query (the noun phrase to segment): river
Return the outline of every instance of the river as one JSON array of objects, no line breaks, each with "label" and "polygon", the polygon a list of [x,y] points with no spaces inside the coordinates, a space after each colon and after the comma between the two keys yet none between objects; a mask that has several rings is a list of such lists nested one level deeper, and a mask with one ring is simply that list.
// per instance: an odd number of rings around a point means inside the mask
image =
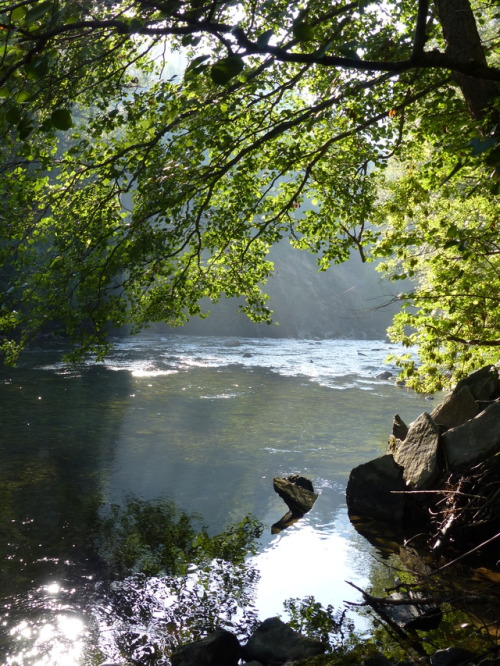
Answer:
[{"label": "river", "polygon": [[[93,517],[109,505],[124,505],[133,497],[145,502],[172,500],[182,511],[199,514],[213,535],[250,514],[265,525],[256,553],[249,561],[256,572],[251,594],[260,619],[283,612],[284,599],[313,595],[320,603],[341,607],[344,600],[357,601],[357,593],[346,581],[368,587],[379,566],[377,551],[350,525],[345,504],[345,489],[350,469],[383,453],[395,412],[408,423],[430,406],[425,397],[377,378],[392,347],[381,341],[224,338],[153,334],[115,340],[115,348],[104,364],[89,362],[70,369],[61,362],[61,349],[25,352],[18,368],[1,370],[0,498],[1,612],[0,661],[7,666],[85,666],[119,658],[119,635],[131,630],[125,617],[98,597],[103,584],[98,563],[84,548],[91,539]],[[298,472],[311,479],[319,497],[312,511],[291,527],[274,535],[270,528],[287,510],[273,489],[272,478]],[[366,619],[355,620],[362,629]]]}]

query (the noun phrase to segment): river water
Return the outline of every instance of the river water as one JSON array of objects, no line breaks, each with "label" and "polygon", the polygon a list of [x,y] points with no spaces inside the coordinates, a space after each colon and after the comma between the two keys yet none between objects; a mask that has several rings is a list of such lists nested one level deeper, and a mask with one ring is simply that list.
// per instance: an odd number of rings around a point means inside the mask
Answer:
[{"label": "river water", "polygon": [[[106,363],[67,368],[61,361],[60,350],[26,352],[18,368],[1,370],[0,491],[0,554],[2,558],[0,621],[0,663],[10,666],[98,664],[119,657],[117,634],[127,632],[127,618],[115,619],[116,608],[104,606],[95,595],[102,583],[98,564],[83,551],[91,537],[93,515],[109,504],[125,504],[130,496],[147,502],[168,499],[185,512],[199,514],[213,535],[250,514],[266,526],[251,564],[258,573],[251,592],[260,619],[283,612],[284,599],[313,595],[320,603],[341,607],[344,600],[358,601],[357,592],[345,581],[368,587],[380,568],[377,551],[351,527],[346,511],[345,489],[350,469],[383,453],[395,412],[408,423],[430,406],[426,398],[377,378],[392,347],[383,341],[266,339],[244,339],[152,334],[118,340]],[[287,510],[272,488],[272,478],[298,472],[311,479],[319,497],[311,512],[286,530],[273,535],[270,528]]]}]

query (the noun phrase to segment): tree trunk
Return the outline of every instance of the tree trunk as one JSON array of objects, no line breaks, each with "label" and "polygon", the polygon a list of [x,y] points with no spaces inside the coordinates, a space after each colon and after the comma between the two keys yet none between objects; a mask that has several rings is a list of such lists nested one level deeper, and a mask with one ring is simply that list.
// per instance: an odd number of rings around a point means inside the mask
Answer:
[{"label": "tree trunk", "polygon": [[[467,62],[473,61],[483,65],[488,65],[469,0],[435,0],[439,19],[447,46],[446,52],[450,57]],[[456,72],[454,75],[464,97],[471,115],[475,120],[482,121],[491,109],[492,102],[499,94],[499,87],[497,83],[476,78]],[[487,133],[497,124],[498,118],[493,118],[488,123],[488,127],[483,126],[483,130]]]}]

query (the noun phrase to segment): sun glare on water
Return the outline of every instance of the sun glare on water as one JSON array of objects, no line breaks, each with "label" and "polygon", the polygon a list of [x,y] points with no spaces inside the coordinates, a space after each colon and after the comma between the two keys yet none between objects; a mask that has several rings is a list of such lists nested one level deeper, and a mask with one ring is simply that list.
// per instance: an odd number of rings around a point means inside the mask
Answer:
[{"label": "sun glare on water", "polygon": [[[24,620],[11,628],[10,633],[13,646],[18,645],[18,650],[14,649],[5,662],[5,666],[68,666],[79,666],[82,662],[86,632],[86,626],[82,618],[73,613],[62,612],[58,614],[54,614],[28,621]],[[50,596],[57,596],[61,589],[59,583],[52,583],[44,587],[44,592]]]}]

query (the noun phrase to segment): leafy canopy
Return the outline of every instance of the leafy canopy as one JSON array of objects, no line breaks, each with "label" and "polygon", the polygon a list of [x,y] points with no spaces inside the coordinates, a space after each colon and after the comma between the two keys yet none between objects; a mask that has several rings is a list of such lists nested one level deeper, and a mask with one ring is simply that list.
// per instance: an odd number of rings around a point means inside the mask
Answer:
[{"label": "leafy canopy", "polygon": [[[142,0],[23,1],[0,5],[0,81],[2,285],[0,320],[3,355],[12,363],[23,346],[54,323],[75,342],[75,354],[106,352],[108,327],[130,324],[134,333],[158,320],[174,325],[202,312],[199,299],[244,296],[243,311],[256,321],[269,321],[271,316],[262,287],[273,268],[266,257],[270,246],[283,239],[317,254],[320,268],[346,260],[354,249],[364,261],[387,256],[381,267],[396,279],[410,275],[414,287],[400,296],[405,307],[391,330],[392,339],[419,346],[429,386],[442,385],[442,372],[459,372],[493,357],[498,338],[497,202],[500,149],[498,142],[498,14],[488,3],[459,0],[326,1]],[[416,372],[410,361],[406,374]]]}]

